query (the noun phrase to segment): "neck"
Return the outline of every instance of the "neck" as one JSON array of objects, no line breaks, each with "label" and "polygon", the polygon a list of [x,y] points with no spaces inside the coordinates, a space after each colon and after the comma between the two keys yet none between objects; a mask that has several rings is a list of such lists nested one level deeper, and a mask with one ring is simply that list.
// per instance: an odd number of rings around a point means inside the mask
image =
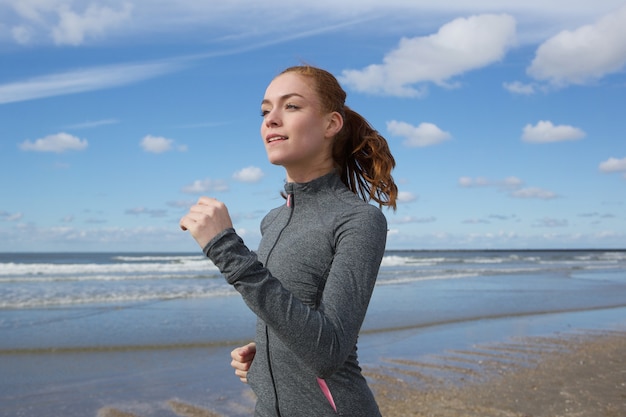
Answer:
[{"label": "neck", "polygon": [[296,164],[289,166],[284,166],[286,172],[287,182],[306,183],[323,176],[333,171],[334,169],[334,163],[331,157],[317,160],[317,163],[311,164]]},{"label": "neck", "polygon": [[304,172],[299,172],[298,170],[294,170],[286,169],[286,178],[287,182],[302,183],[306,183],[323,176],[333,171],[333,167],[329,167],[321,168],[313,170],[308,170]]}]

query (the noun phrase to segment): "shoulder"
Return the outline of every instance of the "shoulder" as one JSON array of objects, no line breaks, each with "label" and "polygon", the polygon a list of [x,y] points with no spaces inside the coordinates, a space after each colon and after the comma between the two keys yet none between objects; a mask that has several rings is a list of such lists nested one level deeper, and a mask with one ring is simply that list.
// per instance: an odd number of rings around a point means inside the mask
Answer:
[{"label": "shoulder", "polygon": [[367,231],[367,234],[386,234],[387,230],[387,221],[386,217],[380,208],[364,201],[346,188],[346,191],[338,194],[337,197],[341,200],[337,206],[339,209],[337,219],[341,225],[348,228]]},{"label": "shoulder", "polygon": [[264,216],[261,222],[260,227],[261,225],[261,230],[263,230],[270,225],[271,225],[274,220],[279,216],[280,212],[284,209],[284,205],[272,209]]}]

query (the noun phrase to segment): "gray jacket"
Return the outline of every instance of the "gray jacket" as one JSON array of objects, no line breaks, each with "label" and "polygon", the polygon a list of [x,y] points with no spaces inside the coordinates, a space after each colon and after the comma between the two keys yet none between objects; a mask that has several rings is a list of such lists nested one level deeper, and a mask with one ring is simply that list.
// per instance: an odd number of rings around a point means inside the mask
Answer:
[{"label": "gray jacket", "polygon": [[229,229],[214,238],[204,249],[205,254],[212,260],[258,318],[256,336],[257,352],[248,375],[249,384],[258,397],[255,416],[314,417],[338,415],[372,417],[380,416],[377,404],[362,374],[357,358],[357,338],[368,306],[385,248],[387,223],[380,209],[363,201],[343,184],[334,172],[307,183],[287,183],[284,188],[288,196],[286,205],[270,211],[261,223],[262,239],[257,255],[248,249],[233,229]]}]

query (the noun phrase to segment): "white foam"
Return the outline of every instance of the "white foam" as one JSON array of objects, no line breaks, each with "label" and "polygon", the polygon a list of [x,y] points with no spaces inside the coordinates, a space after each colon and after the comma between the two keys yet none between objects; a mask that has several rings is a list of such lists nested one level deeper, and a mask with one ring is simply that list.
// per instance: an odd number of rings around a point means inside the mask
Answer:
[{"label": "white foam", "polygon": [[207,259],[203,259],[200,261],[196,260],[192,261],[185,261],[178,263],[162,263],[156,262],[97,264],[93,263],[85,264],[23,263],[6,263],[0,264],[0,276],[49,275],[123,274],[144,273],[153,272],[157,273],[174,272],[183,272],[217,270],[214,264]]}]

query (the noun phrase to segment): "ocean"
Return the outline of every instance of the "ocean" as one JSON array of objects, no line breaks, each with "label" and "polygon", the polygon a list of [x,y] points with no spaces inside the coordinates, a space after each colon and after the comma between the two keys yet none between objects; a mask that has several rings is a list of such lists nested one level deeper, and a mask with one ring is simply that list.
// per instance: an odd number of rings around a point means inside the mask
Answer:
[{"label": "ocean", "polygon": [[[103,344],[134,345],[168,341],[172,343],[226,342],[245,338],[253,320],[234,290],[226,283],[215,266],[200,254],[111,253],[2,253],[0,257],[0,350],[75,347],[97,347]],[[593,309],[605,307],[626,306],[626,293],[612,290],[626,285],[626,250],[551,250],[547,251],[388,251],[384,256],[364,331],[382,331],[389,327],[426,326],[444,322],[511,315]],[[166,339],[161,336],[169,327],[172,337]],[[100,328],[100,338],[93,334],[93,328]],[[206,315],[201,313],[202,305],[207,307]],[[133,321],[139,327],[131,331]]]},{"label": "ocean", "polygon": [[[236,294],[224,281],[216,268],[208,259],[196,254],[169,254],[61,253],[0,253],[0,311],[7,310],[80,306],[202,298],[228,297]],[[471,282],[472,278],[495,276],[510,280],[522,279],[526,276],[551,274],[567,279],[604,272],[608,278],[614,273],[618,278],[626,268],[626,251],[610,250],[552,250],[548,251],[388,251],[383,259],[377,285],[409,286],[420,281],[442,281]]]},{"label": "ocean", "polygon": [[[0,261],[0,416],[96,415],[98,408],[112,403],[143,405],[151,409],[140,415],[169,415],[145,405],[166,401],[179,386],[179,396],[212,404],[242,391],[229,366],[229,350],[253,339],[255,318],[212,263],[200,254],[162,253],[2,253]],[[503,338],[566,331],[570,329],[596,329],[626,326],[626,250],[557,250],[417,251],[386,251],[362,332],[359,350],[362,363],[376,363],[381,357],[416,356]],[[226,415],[247,415],[229,410]],[[406,350],[407,340],[411,340],[411,351]]]}]

